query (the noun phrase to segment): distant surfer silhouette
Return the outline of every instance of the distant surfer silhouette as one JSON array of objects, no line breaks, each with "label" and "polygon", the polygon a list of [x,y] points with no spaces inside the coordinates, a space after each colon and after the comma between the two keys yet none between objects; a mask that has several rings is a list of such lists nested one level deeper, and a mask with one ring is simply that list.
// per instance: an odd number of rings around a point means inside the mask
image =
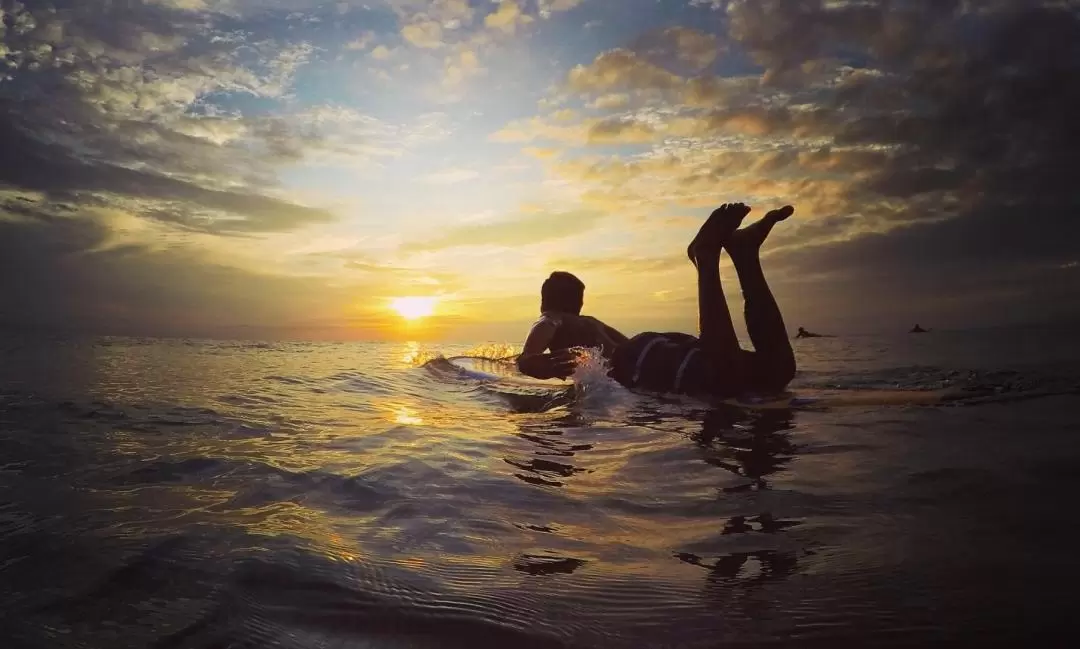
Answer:
[{"label": "distant surfer silhouette", "polygon": [[[541,288],[541,318],[532,326],[516,364],[523,373],[541,379],[569,376],[575,369],[575,347],[599,347],[610,362],[610,376],[626,387],[655,392],[692,394],[725,397],[747,392],[772,393],[782,391],[796,373],[796,362],[779,307],[764,276],[760,261],[760,248],[774,226],[795,213],[790,205],[767,213],[761,220],[740,230],[739,226],[752,209],[740,202],[721,206],[711,214],[687,248],[687,255],[697,272],[699,325],[700,337],[682,333],[645,332],[629,338],[596,318],[581,315],[585,284],[573,274],[559,271],[551,274]],[[719,265],[721,251],[726,250],[734,264],[744,298],[744,317],[754,351],[741,349],[721,285]]]},{"label": "distant surfer silhouette", "polygon": [[916,324],[910,331],[909,333],[925,333],[929,331],[930,330],[924,329],[918,324]]},{"label": "distant surfer silhouette", "polygon": [[832,336],[815,333],[808,331],[804,328],[800,326],[796,335],[794,337],[798,339],[803,338],[817,338],[832,337]]}]

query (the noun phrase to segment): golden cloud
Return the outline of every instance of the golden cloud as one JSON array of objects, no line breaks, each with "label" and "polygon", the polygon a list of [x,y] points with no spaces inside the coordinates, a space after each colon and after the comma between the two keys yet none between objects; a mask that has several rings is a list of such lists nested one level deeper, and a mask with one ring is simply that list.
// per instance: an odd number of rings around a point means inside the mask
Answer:
[{"label": "golden cloud", "polygon": [[657,130],[646,123],[632,119],[616,118],[610,118],[597,121],[588,128],[587,142],[591,144],[635,144],[651,142],[657,138]]},{"label": "golden cloud", "polygon": [[606,111],[613,110],[620,110],[630,106],[630,95],[623,93],[611,93],[600,96],[590,103],[588,107],[598,110]]},{"label": "golden cloud", "polygon": [[428,20],[405,25],[402,29],[401,33],[403,38],[410,43],[418,47],[429,49],[436,49],[443,46],[442,35],[442,26],[437,22]]},{"label": "golden cloud", "polygon": [[568,88],[576,93],[596,95],[609,92],[631,90],[657,90],[666,91],[679,88],[683,83],[683,79],[641,58],[633,52],[625,49],[614,49],[603,53],[588,65],[579,65],[570,70],[566,83]]},{"label": "golden cloud", "polygon": [[499,30],[510,34],[514,33],[519,26],[523,26],[532,22],[533,18],[524,13],[516,0],[502,0],[498,5],[495,11],[485,17],[484,22],[486,26],[492,29]]}]

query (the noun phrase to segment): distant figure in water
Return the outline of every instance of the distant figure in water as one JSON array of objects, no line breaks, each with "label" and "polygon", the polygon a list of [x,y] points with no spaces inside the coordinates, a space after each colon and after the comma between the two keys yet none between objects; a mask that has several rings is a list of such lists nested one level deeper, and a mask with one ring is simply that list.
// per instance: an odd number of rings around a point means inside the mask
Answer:
[{"label": "distant figure in water", "polygon": [[832,337],[825,335],[819,334],[807,331],[807,330],[800,326],[796,335],[795,338],[811,338]]},{"label": "distant figure in water", "polygon": [[[773,210],[751,226],[738,229],[752,208],[741,203],[722,205],[710,215],[688,247],[687,254],[697,273],[700,338],[683,333],[645,332],[629,338],[596,318],[581,315],[585,284],[567,272],[553,272],[541,288],[541,317],[530,330],[517,364],[522,373],[541,379],[570,376],[575,368],[575,348],[598,347],[610,362],[610,376],[626,387],[654,392],[726,397],[748,392],[771,393],[782,391],[796,373],[796,363],[780,310],[762,272],[759,250],[774,226],[794,214],[793,206]],[[734,264],[744,298],[744,318],[755,351],[741,349],[721,286],[719,266],[721,251],[726,250]]]},{"label": "distant figure in water", "polygon": [[929,331],[929,330],[924,329],[918,324],[916,324],[910,331],[909,333],[925,333]]}]

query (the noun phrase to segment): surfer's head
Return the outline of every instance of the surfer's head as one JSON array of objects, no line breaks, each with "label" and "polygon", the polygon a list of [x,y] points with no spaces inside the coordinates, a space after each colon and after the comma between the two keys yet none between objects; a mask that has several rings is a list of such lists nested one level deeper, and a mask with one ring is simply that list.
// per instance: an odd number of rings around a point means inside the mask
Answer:
[{"label": "surfer's head", "polygon": [[579,315],[583,306],[583,298],[585,286],[583,282],[571,273],[560,271],[555,271],[543,283],[541,291],[541,312],[554,311]]}]

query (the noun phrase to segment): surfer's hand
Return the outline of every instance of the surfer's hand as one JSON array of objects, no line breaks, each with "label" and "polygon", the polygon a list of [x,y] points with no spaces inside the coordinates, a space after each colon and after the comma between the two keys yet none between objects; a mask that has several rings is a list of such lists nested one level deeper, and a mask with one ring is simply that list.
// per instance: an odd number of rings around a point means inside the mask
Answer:
[{"label": "surfer's hand", "polygon": [[570,350],[562,350],[552,353],[534,354],[520,357],[517,362],[519,370],[525,374],[539,379],[566,378],[573,373],[576,363],[576,356]]},{"label": "surfer's hand", "polygon": [[550,355],[554,376],[561,378],[565,378],[573,374],[577,363],[577,355],[570,350],[561,350]]}]

